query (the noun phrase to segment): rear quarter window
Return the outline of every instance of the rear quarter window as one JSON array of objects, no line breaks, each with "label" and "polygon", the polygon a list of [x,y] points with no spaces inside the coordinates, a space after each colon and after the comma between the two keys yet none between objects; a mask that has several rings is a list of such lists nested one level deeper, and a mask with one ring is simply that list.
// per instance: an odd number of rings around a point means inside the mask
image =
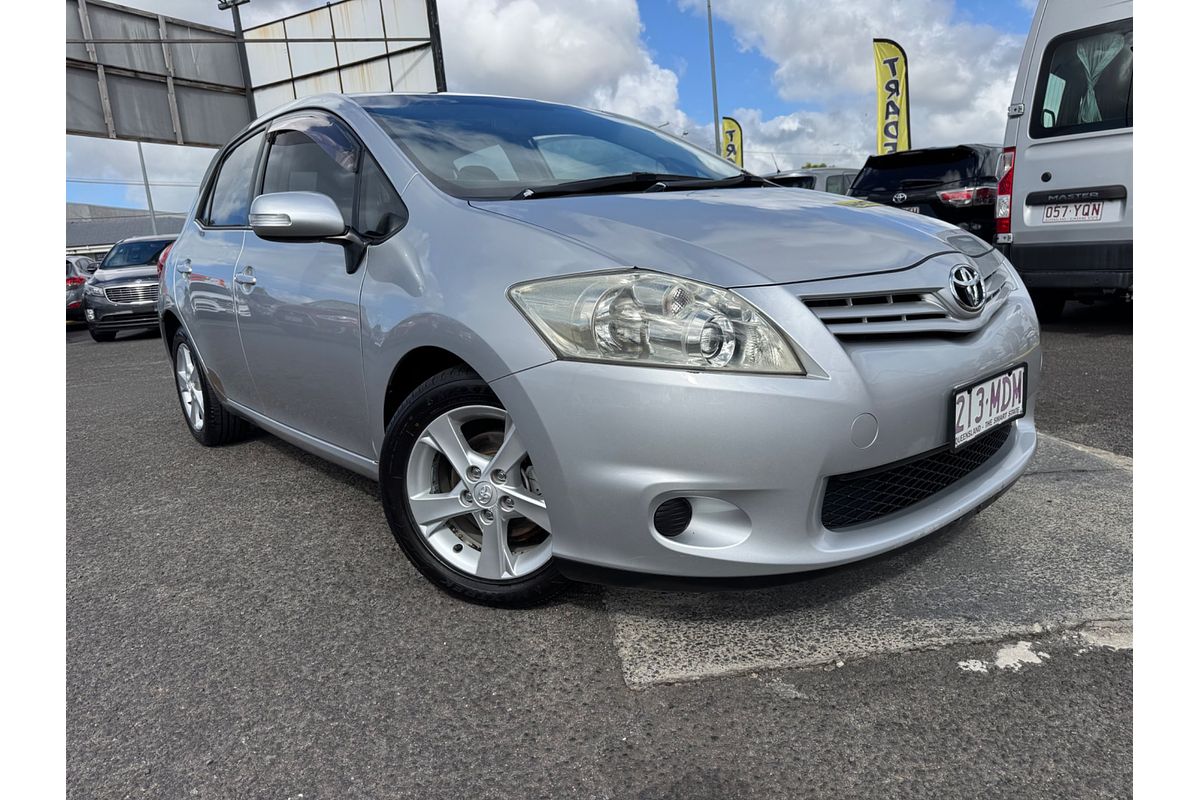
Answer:
[{"label": "rear quarter window", "polygon": [[1133,46],[1132,18],[1069,33],[1055,38],[1046,47],[1039,73],[1030,125],[1030,136],[1034,139],[1132,127],[1132,92]]}]

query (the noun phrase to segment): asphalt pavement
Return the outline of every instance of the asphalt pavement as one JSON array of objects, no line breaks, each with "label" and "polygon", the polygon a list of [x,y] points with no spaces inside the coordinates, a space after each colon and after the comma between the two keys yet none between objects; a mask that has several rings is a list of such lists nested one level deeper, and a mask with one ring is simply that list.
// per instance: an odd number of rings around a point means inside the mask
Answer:
[{"label": "asphalt pavement", "polygon": [[67,332],[67,779],[69,797],[338,798],[648,798],[1026,796],[1128,797],[1131,792],[1131,312],[1127,306],[1070,306],[1062,322],[1044,328],[1045,374],[1038,416],[1043,438],[1032,469],[1007,496],[979,515],[897,552],[771,590],[700,595],[579,586],[546,608],[503,612],[462,603],[434,590],[406,562],[389,533],[372,483],[265,435],[225,449],[199,448],[181,420],[165,352],[158,336],[122,334],[114,344],[94,344],[80,328]]}]

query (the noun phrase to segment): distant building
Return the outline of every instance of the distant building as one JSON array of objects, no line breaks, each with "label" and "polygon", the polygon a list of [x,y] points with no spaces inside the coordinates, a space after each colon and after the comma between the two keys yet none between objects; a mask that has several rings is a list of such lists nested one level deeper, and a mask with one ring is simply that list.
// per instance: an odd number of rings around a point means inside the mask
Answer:
[{"label": "distant building", "polygon": [[68,255],[89,255],[99,258],[116,242],[132,236],[150,235],[155,233],[167,235],[180,233],[186,215],[178,214],[155,214],[153,221],[146,210],[78,203],[67,203],[66,242]]}]

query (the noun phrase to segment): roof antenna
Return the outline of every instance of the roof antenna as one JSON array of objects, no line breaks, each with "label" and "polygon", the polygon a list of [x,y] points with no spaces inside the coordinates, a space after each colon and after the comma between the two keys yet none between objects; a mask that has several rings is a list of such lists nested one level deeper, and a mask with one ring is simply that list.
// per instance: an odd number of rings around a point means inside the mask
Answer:
[{"label": "roof antenna", "polygon": [[780,172],[780,169],[777,160],[773,151],[770,154],[774,163],[776,172]]}]

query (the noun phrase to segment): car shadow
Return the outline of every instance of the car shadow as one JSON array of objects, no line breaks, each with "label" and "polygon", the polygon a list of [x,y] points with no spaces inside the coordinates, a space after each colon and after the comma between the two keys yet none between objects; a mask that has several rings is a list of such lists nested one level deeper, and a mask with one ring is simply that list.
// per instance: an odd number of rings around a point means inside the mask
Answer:
[{"label": "car shadow", "polygon": [[1133,303],[1121,300],[1103,300],[1088,304],[1077,302],[1068,302],[1060,319],[1054,322],[1040,324],[1042,331],[1097,336],[1117,334],[1127,335],[1132,333],[1133,325]]}]

